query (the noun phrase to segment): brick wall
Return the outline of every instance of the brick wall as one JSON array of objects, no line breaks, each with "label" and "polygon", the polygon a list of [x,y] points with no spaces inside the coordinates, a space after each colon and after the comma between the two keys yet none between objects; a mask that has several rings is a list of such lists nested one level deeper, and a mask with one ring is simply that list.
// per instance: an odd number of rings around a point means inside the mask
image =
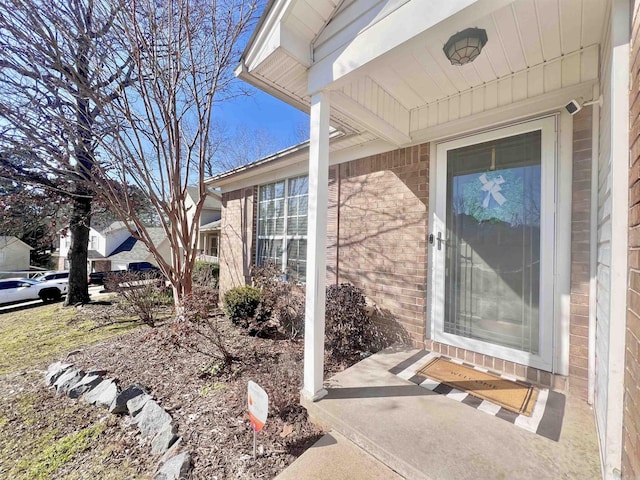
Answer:
[{"label": "brick wall", "polygon": [[573,117],[573,160],[572,205],[571,255],[570,331],[569,382],[569,391],[586,401],[588,389],[588,357],[589,313],[590,255],[590,215],[592,140],[592,107],[585,107]]},{"label": "brick wall", "polygon": [[255,253],[254,235],[255,229],[255,187],[251,187],[222,194],[221,230],[220,238],[220,272],[219,285],[221,296],[228,290],[235,287],[247,284],[250,278],[250,269]]},{"label": "brick wall", "polygon": [[639,75],[640,67],[640,22],[636,11],[633,21],[630,49],[630,71],[631,77],[630,100],[630,166],[629,185],[630,189],[629,202],[629,272],[628,305],[626,333],[625,368],[625,382],[623,432],[622,474],[625,479],[640,478],[640,79]]},{"label": "brick wall", "polygon": [[425,333],[425,296],[427,269],[426,246],[428,207],[429,144],[423,144],[341,164],[338,172],[339,184],[338,234],[339,238],[337,249],[338,282],[350,282],[364,290],[366,296],[373,300],[383,311],[387,311],[397,319],[408,332],[416,346],[423,346]]}]

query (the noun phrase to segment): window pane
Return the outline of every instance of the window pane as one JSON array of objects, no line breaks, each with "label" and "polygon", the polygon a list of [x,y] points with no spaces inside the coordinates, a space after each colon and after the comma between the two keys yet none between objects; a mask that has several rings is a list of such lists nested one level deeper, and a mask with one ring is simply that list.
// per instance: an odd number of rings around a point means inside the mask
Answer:
[{"label": "window pane", "polygon": [[306,278],[306,256],[307,242],[303,239],[297,239],[295,240],[289,240],[287,244],[287,273],[291,279],[300,282],[305,282]]},{"label": "window pane", "polygon": [[307,175],[302,177],[295,178],[289,180],[289,196],[307,195],[308,191],[308,179]]},{"label": "window pane", "polygon": [[304,215],[305,216],[307,215],[308,205],[308,198],[305,194],[305,196],[300,198],[299,200],[299,204],[298,211],[300,215]]},{"label": "window pane", "polygon": [[274,190],[275,194],[275,198],[284,198],[285,186],[284,180],[275,184],[275,188]]},{"label": "window pane", "polygon": [[298,213],[298,204],[300,199],[299,197],[295,197],[293,198],[289,198],[288,201],[288,215],[289,217],[296,216]]},{"label": "window pane", "polygon": [[264,265],[270,263],[280,266],[282,265],[282,240],[260,239],[258,241],[258,254],[257,263],[260,265]]}]

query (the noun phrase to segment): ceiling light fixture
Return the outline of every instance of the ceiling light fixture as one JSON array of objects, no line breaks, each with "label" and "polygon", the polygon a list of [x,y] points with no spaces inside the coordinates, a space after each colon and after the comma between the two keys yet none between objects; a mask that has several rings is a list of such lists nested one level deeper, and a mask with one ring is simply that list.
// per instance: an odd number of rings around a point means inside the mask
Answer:
[{"label": "ceiling light fixture", "polygon": [[444,53],[450,61],[452,65],[463,65],[471,62],[477,58],[480,54],[487,41],[487,35],[485,29],[473,28],[468,28],[455,34],[448,40],[443,48]]}]

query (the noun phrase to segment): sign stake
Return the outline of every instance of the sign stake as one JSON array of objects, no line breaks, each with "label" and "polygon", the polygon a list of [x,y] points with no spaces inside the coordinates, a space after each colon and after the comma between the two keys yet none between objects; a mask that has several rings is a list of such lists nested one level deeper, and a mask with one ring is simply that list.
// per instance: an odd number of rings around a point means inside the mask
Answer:
[{"label": "sign stake", "polygon": [[253,381],[248,381],[248,406],[249,416],[253,433],[253,457],[255,462],[257,456],[256,451],[257,433],[263,428],[267,418],[268,412],[268,395],[262,388]]}]

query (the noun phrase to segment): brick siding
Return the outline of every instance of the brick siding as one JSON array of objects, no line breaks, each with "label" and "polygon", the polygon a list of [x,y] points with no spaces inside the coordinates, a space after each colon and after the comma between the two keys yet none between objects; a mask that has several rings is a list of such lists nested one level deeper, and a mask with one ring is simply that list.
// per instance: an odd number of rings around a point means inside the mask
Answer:
[{"label": "brick siding", "polygon": [[[426,338],[427,251],[429,176],[429,144],[418,145],[356,160],[330,168],[329,179],[327,225],[327,283],[349,282],[363,289],[366,296],[375,302],[382,311],[394,317],[408,332],[415,346],[432,350],[563,391],[569,390],[586,399],[587,385],[589,283],[589,245],[591,157],[591,108],[586,108],[574,117],[571,286],[570,341],[570,376],[565,377],[478,353],[442,344]],[[220,288],[222,292],[249,281],[249,269],[254,259],[255,205],[255,187],[223,194]]]},{"label": "brick siding", "polygon": [[255,229],[255,187],[250,187],[222,194],[222,203],[220,251],[220,267],[219,286],[221,297],[229,289],[249,283],[250,279],[250,269],[254,259],[255,253],[254,235]]},{"label": "brick siding", "polygon": [[640,68],[640,20],[636,11],[633,21],[630,49],[630,69],[631,77],[630,100],[630,127],[629,220],[629,269],[628,306],[626,332],[624,412],[623,429],[622,477],[626,479],[640,478],[640,78],[639,74]]},{"label": "brick siding", "polygon": [[573,168],[572,191],[571,265],[570,320],[569,383],[569,391],[586,401],[588,389],[588,357],[589,311],[590,259],[590,206],[591,184],[592,140],[592,107],[585,107],[573,117]]},{"label": "brick siding", "polygon": [[425,301],[427,268],[426,247],[428,209],[429,144],[423,144],[356,160],[340,165],[339,174],[338,223],[338,244],[337,261],[339,282],[349,282],[363,289],[366,296],[373,300],[383,312],[387,312],[394,316],[410,335],[414,344],[420,347],[424,345],[426,316]]}]

